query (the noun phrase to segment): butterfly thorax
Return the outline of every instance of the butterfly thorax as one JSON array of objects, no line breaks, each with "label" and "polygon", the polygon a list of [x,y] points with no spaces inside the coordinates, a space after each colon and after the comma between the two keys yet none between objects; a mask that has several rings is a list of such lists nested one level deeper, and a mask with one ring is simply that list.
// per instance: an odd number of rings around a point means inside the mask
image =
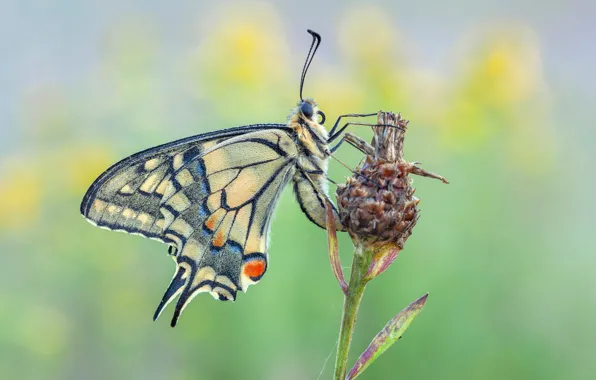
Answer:
[{"label": "butterfly thorax", "polygon": [[[328,132],[318,121],[319,111],[314,101],[308,99],[300,102],[289,118],[288,125],[294,132],[294,137],[299,153],[296,157],[297,169],[294,174],[294,189],[301,208],[311,221],[325,229],[326,220],[325,201],[328,192],[327,179],[327,174],[329,151],[327,142],[328,138]],[[337,222],[337,228],[342,229],[341,223]]]},{"label": "butterfly thorax", "polygon": [[[306,154],[325,160],[328,158],[328,132],[317,120],[319,116],[318,113],[318,108],[315,102],[311,99],[307,99],[300,103],[293,111],[288,120],[288,126],[295,131],[297,140],[299,141],[304,149]],[[305,115],[301,110],[301,103],[309,103],[312,107],[312,115]]]}]

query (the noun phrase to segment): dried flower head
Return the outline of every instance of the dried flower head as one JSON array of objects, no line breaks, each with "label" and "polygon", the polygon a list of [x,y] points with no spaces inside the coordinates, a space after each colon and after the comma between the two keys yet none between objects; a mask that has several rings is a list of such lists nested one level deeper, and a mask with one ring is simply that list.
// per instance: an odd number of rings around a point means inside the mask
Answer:
[{"label": "dried flower head", "polygon": [[413,164],[403,160],[403,149],[404,135],[409,122],[403,119],[401,115],[388,112],[379,112],[378,119],[379,126],[374,127],[373,147],[354,135],[350,134],[346,136],[347,140],[367,154],[363,163],[348,180],[345,186],[338,187],[337,194],[340,219],[349,232],[353,239],[365,245],[379,247],[393,242],[401,251],[420,215],[417,206],[419,199],[414,196],[415,190],[412,186],[412,180],[408,177],[410,173],[438,178],[447,183],[445,179],[435,174],[427,172]]},{"label": "dried flower head", "polygon": [[397,315],[373,340],[346,377],[347,360],[358,309],[367,283],[384,272],[396,258],[410,235],[419,217],[418,200],[414,195],[415,190],[408,175],[415,174],[436,178],[448,183],[442,177],[419,168],[416,163],[406,162],[403,158],[404,135],[409,123],[399,115],[380,111],[377,126],[373,127],[374,135],[372,145],[351,134],[346,134],[344,140],[364,152],[366,156],[362,164],[347,181],[346,185],[338,187],[337,194],[340,220],[351,236],[355,246],[349,283],[345,282],[339,256],[333,208],[329,201],[327,205],[327,225],[330,260],[334,274],[345,296],[336,361],[335,379],[352,379],[357,376],[388,348],[398,340],[425,303],[426,295],[420,298]]}]

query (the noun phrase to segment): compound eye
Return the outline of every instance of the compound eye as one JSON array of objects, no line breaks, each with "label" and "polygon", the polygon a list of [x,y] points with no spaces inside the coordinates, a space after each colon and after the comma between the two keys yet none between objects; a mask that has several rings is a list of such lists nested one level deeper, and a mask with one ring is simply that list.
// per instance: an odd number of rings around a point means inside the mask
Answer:
[{"label": "compound eye", "polygon": [[311,118],[312,118],[314,112],[313,108],[311,104],[307,102],[303,102],[301,105],[301,111],[304,116],[310,119]]}]

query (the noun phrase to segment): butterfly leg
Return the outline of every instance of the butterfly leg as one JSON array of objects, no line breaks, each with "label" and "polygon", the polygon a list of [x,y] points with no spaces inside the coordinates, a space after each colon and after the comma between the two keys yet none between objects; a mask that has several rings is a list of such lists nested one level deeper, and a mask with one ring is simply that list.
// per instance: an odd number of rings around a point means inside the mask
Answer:
[{"label": "butterfly leg", "polygon": [[374,148],[369,144],[365,141],[359,137],[351,133],[347,132],[329,151],[329,153],[333,153],[345,142],[346,142],[362,152],[368,155],[374,155]]},{"label": "butterfly leg", "polygon": [[340,115],[337,119],[329,133],[330,136],[335,134],[335,132],[340,123],[341,119],[345,117],[366,117],[375,116],[379,113],[371,113],[367,114],[348,114]]},{"label": "butterfly leg", "polygon": [[330,148],[329,153],[334,153],[345,141],[345,136],[342,136],[342,137],[338,143],[334,146]]},{"label": "butterfly leg", "polygon": [[374,127],[389,127],[401,129],[403,130],[403,128],[399,126],[386,124],[368,123],[347,122],[349,123],[344,124],[340,129],[332,134],[330,133],[327,143],[331,143],[332,142],[340,136],[345,130],[348,126],[353,125],[367,126]]}]

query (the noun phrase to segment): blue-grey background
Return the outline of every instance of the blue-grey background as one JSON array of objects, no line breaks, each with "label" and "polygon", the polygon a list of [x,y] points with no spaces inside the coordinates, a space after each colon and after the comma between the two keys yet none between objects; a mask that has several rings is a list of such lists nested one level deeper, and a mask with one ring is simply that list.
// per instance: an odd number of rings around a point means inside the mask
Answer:
[{"label": "blue-grey background", "polygon": [[[418,1],[253,2],[131,1],[78,2],[77,1],[3,1],[0,25],[0,378],[117,379],[308,379],[331,378],[342,298],[328,264],[325,233],[303,218],[289,191],[282,197],[273,222],[269,271],[260,284],[233,304],[216,302],[203,294],[187,308],[177,329],[169,328],[170,309],[155,323],[150,319],[175,269],[164,247],[153,241],[93,228],[78,215],[79,202],[91,181],[114,161],[146,147],[198,133],[257,122],[283,122],[298,98],[298,76],[311,38],[304,30],[311,28],[322,34],[323,42],[306,80],[305,95],[315,97],[330,120],[345,112],[401,111],[411,121],[405,156],[450,179],[450,186],[426,179],[415,179],[423,215],[404,251],[389,270],[369,286],[362,307],[352,352],[354,360],[385,322],[416,297],[430,291],[426,308],[401,341],[365,372],[362,379],[593,379],[596,372],[596,305],[594,218],[596,89],[595,2],[585,1]],[[342,235],[340,247],[346,272],[350,264],[350,240]],[[354,166],[361,156],[346,146],[339,155]],[[332,161],[331,176],[340,182],[350,173]],[[368,139],[366,129],[353,129]]]}]

